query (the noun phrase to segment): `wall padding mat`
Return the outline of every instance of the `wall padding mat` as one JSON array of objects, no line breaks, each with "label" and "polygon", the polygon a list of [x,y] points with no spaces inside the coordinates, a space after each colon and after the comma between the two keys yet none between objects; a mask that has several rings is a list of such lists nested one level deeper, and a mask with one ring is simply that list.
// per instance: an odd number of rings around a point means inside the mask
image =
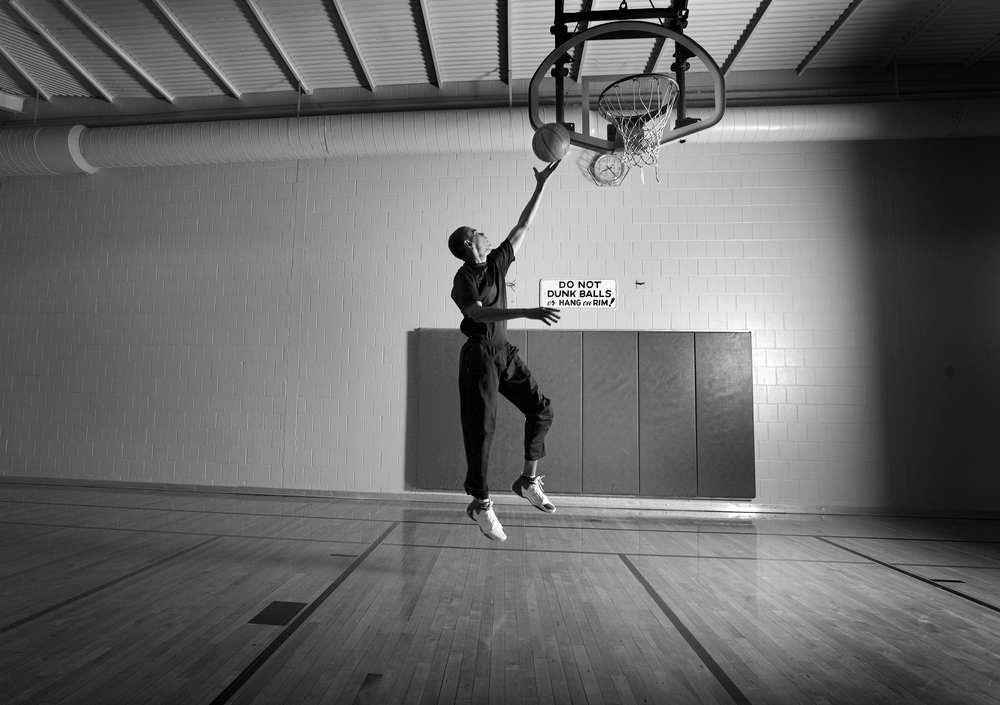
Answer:
[{"label": "wall padding mat", "polygon": [[689,332],[665,332],[643,331],[638,334],[639,386],[639,494],[646,496],[677,497],[695,497],[698,493],[698,478],[695,399],[694,334]]},{"label": "wall padding mat", "polygon": [[591,494],[639,494],[638,382],[637,337],[636,332],[606,331],[584,331],[583,337],[583,492]]},{"label": "wall padding mat", "polygon": [[552,400],[555,417],[553,425],[546,439],[546,458],[539,463],[539,474],[544,474],[544,487],[549,492],[582,493],[582,444],[583,392],[582,333],[578,331],[533,331],[527,333],[527,363],[538,383],[542,393]]},{"label": "wall padding mat", "polygon": [[702,497],[734,498],[743,499],[755,497],[751,338],[749,333],[700,332],[695,334],[698,464],[698,495]]}]

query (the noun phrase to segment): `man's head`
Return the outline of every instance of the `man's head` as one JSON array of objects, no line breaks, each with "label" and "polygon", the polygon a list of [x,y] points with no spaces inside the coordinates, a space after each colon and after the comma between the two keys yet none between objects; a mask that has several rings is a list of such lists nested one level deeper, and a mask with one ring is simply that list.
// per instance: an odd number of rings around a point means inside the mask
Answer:
[{"label": "man's head", "polygon": [[474,228],[467,226],[461,226],[450,235],[448,243],[449,249],[454,256],[465,261],[480,261],[492,248],[486,236]]}]

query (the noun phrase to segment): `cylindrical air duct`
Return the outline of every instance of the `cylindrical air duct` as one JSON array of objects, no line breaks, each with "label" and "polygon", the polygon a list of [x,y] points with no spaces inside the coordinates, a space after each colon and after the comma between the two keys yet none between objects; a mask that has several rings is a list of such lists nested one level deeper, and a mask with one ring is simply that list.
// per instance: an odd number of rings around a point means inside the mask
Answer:
[{"label": "cylindrical air duct", "polygon": [[83,125],[67,126],[18,128],[0,131],[0,175],[11,176],[36,176],[77,173],[93,173],[98,169],[86,161],[80,151],[80,136],[87,130]]},{"label": "cylindrical air duct", "polygon": [[[708,130],[689,136],[686,141],[694,143],[743,143],[946,138],[1000,136],[1000,101],[994,100],[937,102],[904,102],[873,104],[847,104],[738,108],[728,110],[720,123]],[[710,111],[689,111],[695,118]]]},{"label": "cylindrical air duct", "polygon": [[[90,128],[82,126],[0,129],[0,176],[31,176],[92,172],[102,168],[187,165],[331,158],[388,158],[437,155],[529,153],[532,133],[526,108],[510,109],[431,111]],[[728,109],[719,125],[685,137],[690,143],[742,143],[1000,136],[1000,100],[971,100],[938,102],[790,106]],[[699,110],[688,110],[691,116],[699,117]]]},{"label": "cylindrical air duct", "polygon": [[398,157],[443,154],[478,154],[523,152],[529,149],[531,132],[525,110],[458,110],[232,121],[144,126],[95,128],[86,131],[81,139],[81,148],[88,161],[98,167],[158,166],[325,158]]}]

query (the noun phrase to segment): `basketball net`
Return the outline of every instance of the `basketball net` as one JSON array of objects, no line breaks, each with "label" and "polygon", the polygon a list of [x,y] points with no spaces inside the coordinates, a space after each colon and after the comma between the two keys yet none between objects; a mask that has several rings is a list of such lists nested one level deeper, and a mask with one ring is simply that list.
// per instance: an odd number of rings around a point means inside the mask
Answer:
[{"label": "basketball net", "polygon": [[[622,158],[628,167],[656,165],[655,176],[659,183],[658,168],[661,137],[679,94],[678,85],[674,79],[662,74],[642,74],[625,78],[611,84],[603,91],[598,100],[598,113],[613,126],[622,145]],[[644,184],[644,171],[642,177]]]}]

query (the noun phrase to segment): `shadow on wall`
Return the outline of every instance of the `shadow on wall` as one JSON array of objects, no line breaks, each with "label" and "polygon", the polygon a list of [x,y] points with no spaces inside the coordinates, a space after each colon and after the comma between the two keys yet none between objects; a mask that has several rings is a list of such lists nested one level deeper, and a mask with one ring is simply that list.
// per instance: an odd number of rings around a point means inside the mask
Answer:
[{"label": "shadow on wall", "polygon": [[882,290],[877,339],[884,368],[882,398],[886,406],[886,431],[893,506],[1000,510],[1000,433],[1000,373],[996,364],[1000,357],[1000,139],[883,142],[877,150],[880,213],[874,265],[877,286]]}]

